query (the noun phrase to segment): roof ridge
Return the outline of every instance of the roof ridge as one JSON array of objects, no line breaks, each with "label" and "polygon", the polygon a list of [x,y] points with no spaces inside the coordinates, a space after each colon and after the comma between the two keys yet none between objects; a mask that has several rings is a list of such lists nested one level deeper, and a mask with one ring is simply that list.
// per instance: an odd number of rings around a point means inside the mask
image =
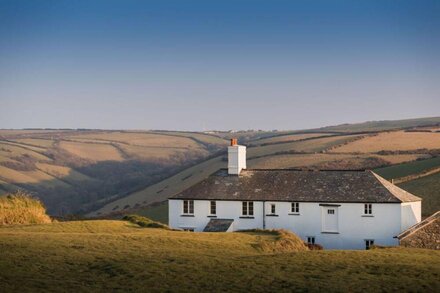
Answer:
[{"label": "roof ridge", "polygon": [[410,202],[421,201],[422,199],[406,191],[390,182],[379,175],[372,171],[371,170],[371,174],[377,178],[384,188],[388,190],[389,193],[400,201],[403,202]]},{"label": "roof ridge", "polygon": [[[372,170],[366,169],[322,169],[302,168],[253,168],[246,168],[248,169],[243,169],[243,171],[300,171],[321,172],[365,172],[370,171]],[[227,170],[226,168],[223,169]]]}]

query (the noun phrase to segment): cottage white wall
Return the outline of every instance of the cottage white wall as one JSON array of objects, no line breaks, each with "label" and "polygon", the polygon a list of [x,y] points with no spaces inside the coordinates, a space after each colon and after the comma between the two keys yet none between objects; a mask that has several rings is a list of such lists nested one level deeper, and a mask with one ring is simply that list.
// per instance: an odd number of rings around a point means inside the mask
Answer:
[{"label": "cottage white wall", "polygon": [[412,202],[402,203],[401,206],[401,230],[403,231],[416,224],[420,222],[421,220],[421,201],[416,201],[418,202]]},{"label": "cottage white wall", "polygon": [[315,237],[315,243],[320,244],[327,249],[365,249],[365,239],[374,239],[376,245],[397,245],[398,241],[392,238],[401,232],[400,217],[400,204],[373,204],[373,216],[364,216],[364,204],[358,203],[334,203],[340,207],[335,207],[338,211],[338,234],[323,233],[322,224],[322,213],[323,207],[318,203],[299,203],[300,211],[299,215],[294,215],[290,214],[291,206],[291,202],[266,202],[267,208],[265,209],[269,212],[270,204],[275,203],[278,217],[266,216],[266,228],[271,229],[287,229],[292,231],[306,241],[309,236]]},{"label": "cottage white wall", "polygon": [[[358,203],[339,203],[338,212],[338,234],[332,234],[322,233],[322,213],[323,207],[318,203],[300,203],[300,215],[291,215],[291,202],[265,202],[265,223],[263,223],[263,202],[254,202],[254,218],[242,218],[242,201],[216,201],[217,207],[217,218],[228,219],[234,219],[233,231],[258,228],[291,230],[305,241],[310,236],[315,237],[315,243],[320,244],[327,249],[365,249],[365,239],[374,239],[376,245],[398,245],[398,241],[394,237],[402,231],[402,210],[406,210],[399,204],[372,204],[373,212],[372,216],[364,216],[364,204]],[[175,229],[192,228],[196,231],[202,231],[209,221],[210,201],[200,200],[194,200],[194,217],[181,217],[183,206],[183,200],[169,200],[169,225]],[[276,205],[276,216],[269,216],[271,203]],[[418,205],[409,205],[417,212]]]},{"label": "cottage white wall", "polygon": [[[169,199],[169,226],[172,228],[179,229],[190,228],[196,231],[203,231],[206,225],[212,217],[210,217],[210,201],[206,200],[194,200],[194,217],[183,216],[183,200],[175,200]],[[222,219],[234,219],[233,227],[233,231],[260,228],[262,228],[263,224],[262,210],[263,204],[262,202],[254,202],[254,216],[251,218],[242,218],[242,201],[216,201],[216,208],[217,212],[216,217]]]}]

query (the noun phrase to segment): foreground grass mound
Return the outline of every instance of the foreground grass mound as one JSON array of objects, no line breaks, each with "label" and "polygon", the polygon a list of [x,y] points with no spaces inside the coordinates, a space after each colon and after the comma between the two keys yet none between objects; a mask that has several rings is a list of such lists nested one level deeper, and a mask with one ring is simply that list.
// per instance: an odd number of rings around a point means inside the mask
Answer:
[{"label": "foreground grass mound", "polygon": [[123,217],[123,220],[128,221],[132,223],[136,224],[142,227],[149,228],[153,228],[168,229],[170,228],[166,225],[162,223],[154,221],[146,217],[141,216],[137,215],[127,215]]},{"label": "foreground grass mound", "polygon": [[255,245],[255,247],[262,252],[270,253],[274,253],[306,251],[309,249],[299,237],[295,234],[289,231],[280,229],[281,230],[265,230],[255,229],[246,231],[248,233],[256,235],[262,235],[266,234],[274,236],[274,238],[264,239]]},{"label": "foreground grass mound", "polygon": [[0,225],[28,224],[35,224],[50,223],[51,221],[50,217],[46,214],[46,210],[42,203],[38,199],[34,198],[27,194],[21,191],[18,191],[12,194],[0,196]]},{"label": "foreground grass mound", "polygon": [[138,225],[125,221],[99,221],[56,222],[48,225],[24,225],[0,227],[0,292],[53,292],[57,291],[80,292],[241,292],[319,292],[389,292],[393,291],[408,292],[437,292],[440,285],[440,251],[404,248],[376,249],[365,251],[304,251],[280,253],[271,253],[258,248],[257,243],[276,241],[277,234],[255,232],[237,233],[198,233],[145,228],[140,229]]}]

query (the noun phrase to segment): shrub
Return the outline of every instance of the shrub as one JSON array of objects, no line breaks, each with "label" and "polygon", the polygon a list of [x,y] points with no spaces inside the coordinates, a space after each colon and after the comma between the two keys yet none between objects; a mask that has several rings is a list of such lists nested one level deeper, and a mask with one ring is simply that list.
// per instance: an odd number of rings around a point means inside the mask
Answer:
[{"label": "shrub", "polygon": [[139,225],[140,227],[151,228],[156,228],[165,229],[169,230],[169,227],[166,225],[159,222],[154,221],[146,217],[144,217],[137,215],[127,215],[123,217],[123,220],[128,221],[135,224]]},{"label": "shrub", "polygon": [[27,224],[33,224],[50,223],[51,221],[50,217],[46,214],[46,210],[44,206],[41,201],[22,191],[17,191],[14,193],[0,196],[0,225]]}]

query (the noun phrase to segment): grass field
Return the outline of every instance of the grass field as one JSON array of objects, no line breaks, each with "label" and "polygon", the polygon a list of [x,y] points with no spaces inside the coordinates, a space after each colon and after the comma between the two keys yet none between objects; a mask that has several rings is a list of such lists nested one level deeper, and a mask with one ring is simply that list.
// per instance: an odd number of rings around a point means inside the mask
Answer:
[{"label": "grass field", "polygon": [[373,170],[378,174],[384,178],[389,180],[407,176],[421,173],[431,169],[440,167],[440,157],[436,157],[428,159],[422,160],[409,162],[392,166],[377,169]]},{"label": "grass field", "polygon": [[390,151],[401,150],[405,151],[409,150],[426,149],[440,149],[440,133],[411,132],[397,131],[395,132],[388,132],[380,133],[375,136],[369,136],[354,142],[339,147],[332,150],[332,152],[353,153],[353,152],[368,153],[383,151]]},{"label": "grass field", "polygon": [[328,131],[351,132],[379,131],[385,131],[389,130],[407,128],[411,128],[436,125],[440,125],[440,117],[430,117],[426,118],[418,118],[414,119],[394,120],[371,121],[360,123],[348,124],[344,124],[332,126],[323,127],[316,130],[317,131]]},{"label": "grass field", "polygon": [[123,158],[119,151],[113,146],[108,144],[99,144],[83,143],[67,141],[60,142],[60,147],[68,152],[81,158],[86,159],[92,161],[122,161]]},{"label": "grass field", "polygon": [[334,134],[328,133],[300,133],[298,134],[281,135],[267,138],[260,139],[255,142],[255,144],[266,144],[281,143],[285,142],[301,140],[306,139],[323,136],[329,136]]},{"label": "grass field", "polygon": [[431,175],[399,184],[399,188],[400,187],[418,196],[422,197],[422,214],[424,217],[432,215],[435,212],[440,210],[440,172],[435,174]]},{"label": "grass field", "polygon": [[0,278],[2,290],[6,292],[47,291],[72,291],[190,291],[194,292],[257,291],[341,292],[402,291],[437,292],[440,287],[440,251],[398,248],[363,251],[326,251],[270,252],[261,249],[263,243],[271,245],[277,240],[273,234],[249,233],[201,233],[181,232],[144,228],[123,221],[79,221],[30,226],[0,227]]},{"label": "grass field", "polygon": [[[344,152],[334,154],[335,150],[355,148],[360,142],[384,135],[361,138],[372,134],[359,134],[327,132],[315,129],[308,133],[302,133],[298,131],[250,131],[205,133],[170,131],[47,130],[0,130],[0,178],[3,182],[0,188],[0,192],[5,192],[6,186],[18,186],[39,195],[46,203],[51,213],[84,213],[94,215],[118,212],[126,212],[160,202],[205,178],[220,168],[226,167],[225,154],[229,138],[238,137],[240,143],[248,145],[248,168],[277,168],[308,167],[330,169],[339,168],[350,169],[375,168],[389,164],[395,164],[429,156],[420,150],[417,154],[399,154],[400,149],[391,149],[396,152],[381,156],[370,152],[375,149],[368,149],[360,154],[355,154]],[[400,142],[400,146],[391,146],[411,151],[415,141],[424,148],[437,147],[436,141],[431,139],[436,133],[399,131],[399,135],[412,138]],[[405,126],[431,125],[435,119],[404,121]],[[348,125],[346,129],[354,129],[355,125]],[[428,135],[429,139],[422,139]]]}]

